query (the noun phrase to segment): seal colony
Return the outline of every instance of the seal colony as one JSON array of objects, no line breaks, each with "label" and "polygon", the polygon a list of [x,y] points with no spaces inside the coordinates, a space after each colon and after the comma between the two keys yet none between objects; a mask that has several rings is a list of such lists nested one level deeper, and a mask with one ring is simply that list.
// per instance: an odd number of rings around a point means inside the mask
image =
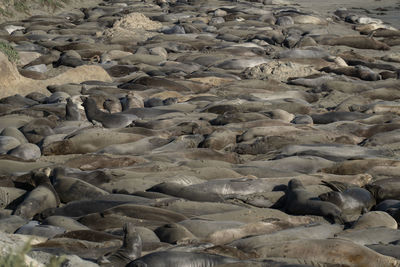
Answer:
[{"label": "seal colony", "polygon": [[311,10],[293,2],[283,0],[241,1],[104,0],[94,7],[63,11],[53,15],[38,15],[19,21],[10,21],[0,24],[0,41],[10,44],[19,53],[20,61],[13,65],[0,51],[0,247],[17,249],[23,242],[10,245],[10,240],[30,240],[24,236],[33,237],[29,260],[36,266],[47,264],[52,256],[64,255],[67,266],[138,266],[159,267],[232,266],[400,266],[400,177],[400,45],[400,29],[379,19],[385,8],[367,10],[357,6],[326,11]]}]

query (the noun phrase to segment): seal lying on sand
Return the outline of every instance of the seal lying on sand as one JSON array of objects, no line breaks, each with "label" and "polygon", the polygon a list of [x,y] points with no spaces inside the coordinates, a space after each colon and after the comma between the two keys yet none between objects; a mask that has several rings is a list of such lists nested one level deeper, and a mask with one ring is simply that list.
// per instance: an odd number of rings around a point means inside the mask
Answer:
[{"label": "seal lying on sand", "polygon": [[311,193],[307,192],[305,188],[302,184],[298,179],[291,179],[288,184],[288,188],[286,194],[286,202],[285,209],[289,214],[300,215],[314,215],[323,216],[332,221],[341,223],[343,221],[341,217],[342,210],[339,207],[332,203],[323,201],[319,199],[315,199]]},{"label": "seal lying on sand", "polygon": [[126,267],[148,267],[152,266],[167,267],[188,267],[207,266],[211,267],[221,265],[221,264],[239,262],[239,260],[232,258],[222,256],[203,253],[186,252],[176,251],[161,251],[148,254],[129,263]]},{"label": "seal lying on sand", "polygon": [[133,120],[137,119],[137,116],[133,115],[125,114],[111,114],[104,112],[100,110],[96,107],[96,103],[93,99],[89,98],[85,98],[83,101],[83,105],[85,109],[86,116],[90,122],[96,121],[101,123],[105,128],[122,128],[127,126],[131,124]]},{"label": "seal lying on sand", "polygon": [[293,259],[292,263],[302,263],[311,264],[314,266],[323,265],[327,266],[331,265],[348,266],[399,266],[400,261],[394,258],[382,255],[364,246],[356,244],[347,240],[333,238],[324,240],[319,239],[297,240],[266,245],[257,249],[255,253],[259,254],[262,258],[274,257],[274,259],[281,258],[286,260]]},{"label": "seal lying on sand", "polygon": [[49,178],[50,172],[51,172],[49,168],[44,168],[32,174],[32,179],[36,187],[35,189],[31,191],[20,205],[15,209],[14,214],[20,216],[24,218],[31,219],[35,215],[49,208],[56,208],[60,203],[59,198],[55,190],[51,184]]},{"label": "seal lying on sand", "polygon": [[319,195],[319,198],[324,201],[327,201],[336,205],[342,210],[342,216],[348,216],[354,219],[357,219],[359,215],[368,212],[376,203],[375,199],[368,190],[362,188],[356,187],[351,187],[341,192],[335,191],[328,192],[323,194]]}]

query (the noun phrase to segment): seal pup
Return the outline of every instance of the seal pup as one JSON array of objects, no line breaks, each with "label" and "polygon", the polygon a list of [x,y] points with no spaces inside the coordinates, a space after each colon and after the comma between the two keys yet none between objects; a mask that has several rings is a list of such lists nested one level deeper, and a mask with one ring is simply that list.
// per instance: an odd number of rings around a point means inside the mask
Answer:
[{"label": "seal pup", "polygon": [[117,251],[103,257],[99,262],[101,266],[113,267],[124,266],[134,260],[140,257],[142,252],[142,240],[139,234],[135,230],[135,226],[131,223],[126,223],[123,227],[124,237],[122,245]]}]

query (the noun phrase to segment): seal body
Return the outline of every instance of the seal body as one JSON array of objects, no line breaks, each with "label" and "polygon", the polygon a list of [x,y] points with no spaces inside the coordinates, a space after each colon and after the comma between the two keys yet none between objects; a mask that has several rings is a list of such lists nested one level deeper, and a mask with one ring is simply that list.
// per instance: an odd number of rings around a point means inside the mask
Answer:
[{"label": "seal body", "polygon": [[129,263],[127,267],[140,267],[144,266],[148,267],[152,266],[165,267],[211,267],[227,263],[231,263],[238,262],[238,260],[231,258],[222,256],[203,253],[186,252],[174,251],[161,251],[148,254]]},{"label": "seal body", "polygon": [[109,266],[107,267],[116,266],[124,266],[129,263],[133,260],[140,257],[142,252],[142,240],[139,234],[135,230],[133,223],[126,223],[123,228],[124,233],[124,237],[123,244],[120,249],[113,253],[107,256],[106,258],[108,262],[104,264],[101,264],[101,266]]},{"label": "seal body", "polygon": [[336,205],[342,210],[342,215],[352,215],[357,216],[361,214],[369,211],[376,203],[375,199],[368,190],[361,188],[352,187],[347,189],[342,192],[333,191],[319,195],[319,198],[323,200],[323,201],[327,201]]},{"label": "seal body", "polygon": [[67,98],[66,111],[66,120],[71,121],[77,121],[81,120],[81,115],[77,107],[73,102],[71,99],[72,98]]},{"label": "seal body", "polygon": [[134,119],[138,117],[130,115],[124,114],[110,114],[102,111],[97,108],[94,100],[89,98],[86,98],[83,103],[83,105],[85,109],[86,116],[90,122],[94,122],[95,121],[100,123],[106,128],[122,128],[127,126],[132,123],[133,118]]},{"label": "seal body", "polygon": [[17,215],[27,219],[31,219],[34,215],[38,214],[47,209],[52,208],[56,208],[60,203],[59,198],[55,190],[51,184],[49,179],[50,171],[49,167],[44,169],[41,169],[35,173],[32,174],[32,181],[36,188],[31,191],[24,200],[14,211],[14,215]]},{"label": "seal body", "polygon": [[332,203],[323,201],[319,199],[315,199],[309,192],[308,193],[300,181],[296,179],[291,179],[288,184],[288,189],[286,193],[286,204],[285,209],[289,214],[300,215],[316,215],[325,217],[333,221],[342,222],[341,215],[342,211],[338,206]]}]

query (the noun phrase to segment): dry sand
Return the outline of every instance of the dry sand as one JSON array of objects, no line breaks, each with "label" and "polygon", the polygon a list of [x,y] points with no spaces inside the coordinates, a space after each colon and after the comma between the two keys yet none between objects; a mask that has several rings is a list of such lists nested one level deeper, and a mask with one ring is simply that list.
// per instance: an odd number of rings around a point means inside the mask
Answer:
[{"label": "dry sand", "polygon": [[309,0],[297,0],[292,2],[298,3],[302,8],[308,8],[320,14],[327,14],[332,15],[335,10],[339,8],[346,8],[349,10],[354,10],[360,12],[365,12],[365,14],[371,17],[380,19],[389,24],[395,27],[400,28],[400,1],[396,0],[341,0],[331,1]]}]

